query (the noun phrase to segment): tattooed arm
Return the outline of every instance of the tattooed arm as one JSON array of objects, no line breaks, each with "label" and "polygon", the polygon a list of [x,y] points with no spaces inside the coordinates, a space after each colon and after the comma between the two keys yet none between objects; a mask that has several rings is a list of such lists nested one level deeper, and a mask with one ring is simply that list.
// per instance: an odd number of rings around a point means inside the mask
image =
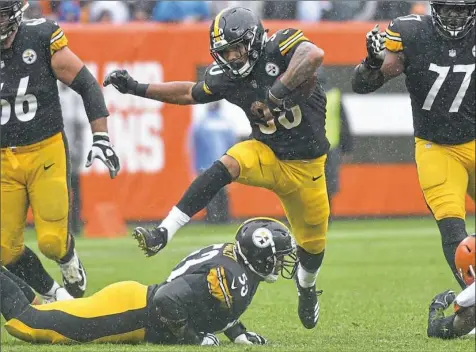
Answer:
[{"label": "tattooed arm", "polygon": [[293,90],[307,80],[311,78],[322,63],[324,58],[324,50],[309,42],[302,42],[296,49],[293,55],[286,71],[282,76],[280,80],[289,90]]}]

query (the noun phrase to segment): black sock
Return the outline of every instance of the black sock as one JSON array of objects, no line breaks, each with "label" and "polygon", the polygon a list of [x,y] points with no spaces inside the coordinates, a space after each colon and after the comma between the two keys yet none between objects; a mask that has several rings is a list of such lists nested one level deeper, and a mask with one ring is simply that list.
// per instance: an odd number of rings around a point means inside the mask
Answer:
[{"label": "black sock", "polygon": [[29,302],[23,293],[19,286],[6,275],[0,272],[0,306],[1,312],[4,317],[7,321],[18,316],[29,306]]},{"label": "black sock", "polygon": [[229,172],[225,166],[221,161],[216,161],[212,166],[194,180],[178,203],[176,207],[191,218],[192,217],[201,210],[206,207],[208,203],[212,200],[219,191],[221,189],[232,181],[232,178]]},{"label": "black sock", "polygon": [[302,267],[308,272],[312,273],[317,272],[317,271],[320,267],[322,264],[324,256],[324,251],[318,254],[312,254],[304,250],[302,247],[298,246],[297,249],[297,256]]},{"label": "black sock", "polygon": [[455,263],[455,255],[456,249],[461,241],[467,237],[465,222],[463,219],[457,218],[448,218],[437,221],[438,226],[441,234],[442,240],[443,251],[448,264],[450,267],[460,287],[465,289],[466,285],[460,276],[456,268]]},{"label": "black sock", "polygon": [[6,268],[15,275],[24,281],[36,291],[40,294],[45,295],[53,287],[54,281],[52,277],[48,273],[43,266],[39,258],[32,250],[25,246],[24,254],[14,263],[6,265]]},{"label": "black sock", "polygon": [[70,235],[69,236],[69,245],[68,250],[64,257],[57,261],[60,264],[68,263],[72,258],[74,254],[75,244],[74,236]]},{"label": "black sock", "polygon": [[0,273],[3,274],[12,280],[21,290],[30,303],[31,303],[35,300],[36,296],[32,288],[21,279],[6,269],[4,267],[0,266]]}]

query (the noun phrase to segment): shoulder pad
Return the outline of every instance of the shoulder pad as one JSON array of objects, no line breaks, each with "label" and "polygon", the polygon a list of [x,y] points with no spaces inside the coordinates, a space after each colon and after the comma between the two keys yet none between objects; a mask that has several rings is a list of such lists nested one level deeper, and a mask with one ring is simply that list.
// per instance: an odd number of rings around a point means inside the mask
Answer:
[{"label": "shoulder pad", "polygon": [[232,81],[217,64],[213,63],[207,67],[204,78],[204,85],[203,89],[209,95],[222,93],[226,90],[232,85]]},{"label": "shoulder pad", "polygon": [[293,28],[288,28],[279,30],[269,38],[267,43],[266,50],[269,52],[275,51],[279,51],[282,56],[285,56],[289,51],[295,47],[297,43],[304,41],[310,41],[304,34],[301,30]]},{"label": "shoulder pad", "polygon": [[403,49],[411,43],[408,43],[415,34],[419,34],[423,35],[422,31],[424,31],[425,26],[427,26],[427,16],[411,14],[406,16],[399,17],[391,21],[389,25],[386,30],[386,36],[387,36],[385,44],[386,49],[393,52],[398,52],[403,51]]}]

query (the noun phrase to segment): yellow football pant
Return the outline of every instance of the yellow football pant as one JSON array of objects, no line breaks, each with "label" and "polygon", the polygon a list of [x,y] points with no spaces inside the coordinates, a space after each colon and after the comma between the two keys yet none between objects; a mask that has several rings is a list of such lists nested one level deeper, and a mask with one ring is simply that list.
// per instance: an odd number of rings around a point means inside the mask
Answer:
[{"label": "yellow football pant", "polygon": [[24,313],[17,317],[8,321],[5,326],[6,330],[13,336],[26,342],[59,344],[72,343],[138,343],[144,341],[146,325],[148,316],[147,311],[147,299],[148,287],[136,282],[135,281],[119,282],[108,286],[90,297],[35,306],[30,305]]},{"label": "yellow football pant", "polygon": [[475,141],[459,145],[439,145],[422,139],[416,138],[416,158],[419,180],[426,202],[431,210],[436,220],[440,220],[446,218],[458,218],[465,219],[466,212],[465,205],[465,198],[467,193],[475,201],[476,180],[475,161]]},{"label": "yellow football pant", "polygon": [[61,133],[33,145],[11,148],[1,148],[1,244],[0,261],[3,266],[13,262],[20,257],[24,250],[24,238],[23,234],[26,220],[28,205],[32,206],[39,248],[44,255],[53,260],[59,260],[67,253],[69,202],[69,174],[70,168],[67,145],[62,133]]},{"label": "yellow football pant", "polygon": [[330,212],[324,169],[326,160],[326,155],[313,160],[301,160],[285,161],[279,160],[268,146],[256,140],[248,140],[237,144],[230,148],[226,154],[234,158],[240,164],[240,176],[236,181],[243,184],[265,188],[274,192],[280,199],[291,227],[292,232],[298,245],[309,253],[320,254],[325,248],[328,225],[328,219]]}]

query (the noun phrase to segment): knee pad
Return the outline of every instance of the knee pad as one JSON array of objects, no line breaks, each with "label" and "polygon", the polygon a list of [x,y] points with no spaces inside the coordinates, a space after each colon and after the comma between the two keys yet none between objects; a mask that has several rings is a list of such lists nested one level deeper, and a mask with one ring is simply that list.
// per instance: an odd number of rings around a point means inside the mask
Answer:
[{"label": "knee pad", "polygon": [[5,266],[14,263],[20,258],[24,251],[24,245],[20,245],[22,246],[14,247],[11,248],[7,247],[1,246],[0,255],[0,261],[1,265]]},{"label": "knee pad", "polygon": [[64,257],[67,252],[67,235],[63,239],[62,236],[56,235],[49,233],[50,234],[45,234],[38,238],[38,246],[41,252],[48,258],[57,261]]}]

